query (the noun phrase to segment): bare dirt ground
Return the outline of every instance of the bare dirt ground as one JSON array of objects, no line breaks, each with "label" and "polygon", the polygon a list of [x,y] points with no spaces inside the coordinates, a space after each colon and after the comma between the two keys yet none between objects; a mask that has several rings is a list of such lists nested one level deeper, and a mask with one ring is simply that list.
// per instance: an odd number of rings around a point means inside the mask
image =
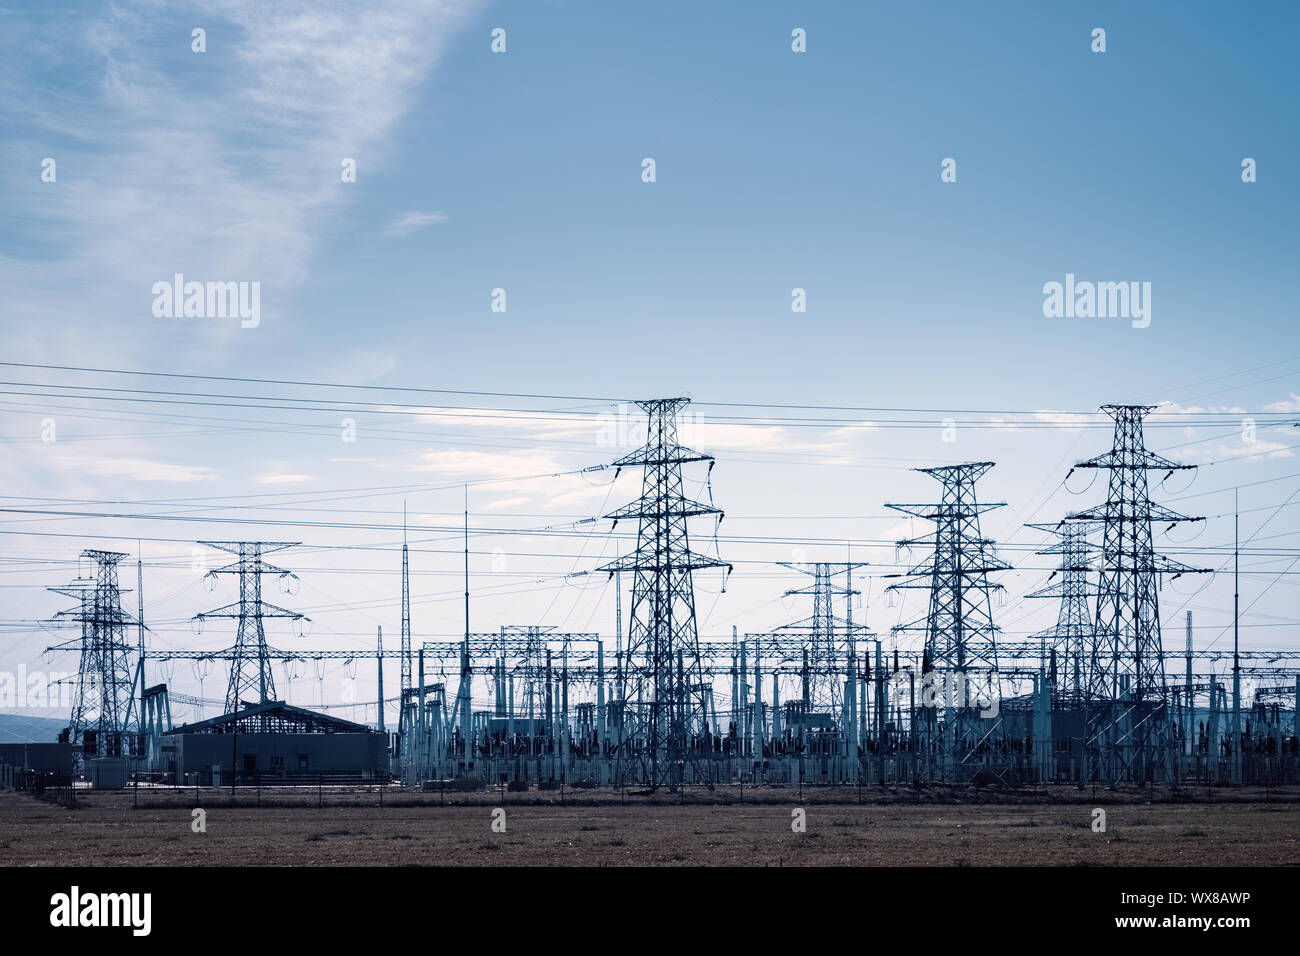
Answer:
[{"label": "bare dirt ground", "polygon": [[[389,790],[380,808],[376,791],[291,791],[231,791],[150,789],[135,792],[78,792],[75,810],[12,792],[0,792],[0,864],[14,866],[323,865],[912,865],[939,866],[1022,865],[1081,866],[1174,865],[1300,865],[1300,792],[1216,791],[1211,798],[1185,791],[1174,802],[1168,793],[1074,791],[991,793],[957,790],[920,794],[864,791],[861,805],[852,790],[798,793],[794,788],[746,789],[743,804],[735,793],[635,796],[593,791],[567,794],[563,804],[555,792],[444,794]],[[792,810],[802,807],[806,814],[806,833],[792,832]],[[191,830],[195,806],[206,812],[206,834]],[[1106,809],[1106,832],[1093,831],[1093,808]],[[504,808],[506,832],[492,832],[493,809]]]}]

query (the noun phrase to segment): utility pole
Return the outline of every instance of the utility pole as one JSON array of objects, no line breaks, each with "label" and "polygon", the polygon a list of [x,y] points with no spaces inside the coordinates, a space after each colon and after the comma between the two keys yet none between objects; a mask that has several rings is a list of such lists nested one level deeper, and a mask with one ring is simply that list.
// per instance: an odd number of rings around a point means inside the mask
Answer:
[{"label": "utility pole", "polygon": [[137,647],[139,656],[138,669],[139,673],[138,680],[140,700],[143,701],[143,696],[146,685],[145,658],[145,632],[142,569],[142,543],[137,539]]},{"label": "utility pole", "polygon": [[1184,749],[1186,756],[1192,756],[1195,752],[1195,730],[1196,726],[1195,713],[1195,698],[1193,680],[1193,611],[1187,610],[1185,617],[1186,626],[1185,645],[1185,687],[1184,694],[1187,713],[1184,732],[1188,742]]},{"label": "utility pole", "polygon": [[464,485],[464,622],[465,626],[460,690],[463,698],[462,712],[460,717],[462,732],[465,743],[465,758],[468,763],[470,756],[472,732],[471,723],[471,693],[472,675],[469,648],[470,630],[469,551],[468,484]]},{"label": "utility pole", "polygon": [[398,747],[399,756],[405,764],[409,757],[406,741],[410,733],[408,722],[408,697],[412,687],[411,630],[410,612],[409,559],[407,540],[407,520],[406,501],[403,505],[403,535],[401,573],[401,600],[400,671]]},{"label": "utility pole", "polygon": [[377,631],[377,676],[378,680],[377,713],[378,729],[381,733],[385,732],[384,711],[383,666],[382,626],[378,626]]},{"label": "utility pole", "polygon": [[1241,694],[1239,643],[1239,508],[1238,498],[1239,489],[1234,488],[1234,613],[1233,626],[1234,644],[1233,667],[1233,764],[1234,782],[1241,785],[1243,765],[1242,759]]},{"label": "utility pole", "polygon": [[137,661],[131,696],[128,701],[124,725],[137,727],[142,746],[145,732],[144,697],[146,688],[144,618],[142,572],[142,547],[140,539],[137,539],[137,591],[138,611],[136,620],[137,628]]}]

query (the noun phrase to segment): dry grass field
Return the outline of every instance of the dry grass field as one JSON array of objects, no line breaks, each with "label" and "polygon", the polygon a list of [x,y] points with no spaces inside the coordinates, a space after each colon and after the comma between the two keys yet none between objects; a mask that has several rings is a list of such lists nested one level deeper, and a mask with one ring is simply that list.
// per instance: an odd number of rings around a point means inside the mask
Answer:
[{"label": "dry grass field", "polygon": [[[801,802],[794,789],[746,790],[744,804],[732,795],[693,795],[622,796],[618,793],[536,794],[387,792],[382,809],[375,791],[312,791],[279,791],[248,792],[173,790],[79,793],[75,810],[7,791],[0,793],[0,863],[11,866],[286,865],[601,865],[888,865],[959,866],[1300,865],[1300,795],[1294,792],[1183,794],[1184,802],[1149,801],[1146,793],[985,794],[961,791],[929,795],[865,793],[861,805],[852,791],[805,793]],[[192,810],[197,805],[206,812],[206,834],[191,831]],[[1107,809],[1106,833],[1092,831],[1093,807]],[[792,809],[806,811],[806,833],[791,832]],[[506,832],[492,832],[493,808],[505,808]]]}]

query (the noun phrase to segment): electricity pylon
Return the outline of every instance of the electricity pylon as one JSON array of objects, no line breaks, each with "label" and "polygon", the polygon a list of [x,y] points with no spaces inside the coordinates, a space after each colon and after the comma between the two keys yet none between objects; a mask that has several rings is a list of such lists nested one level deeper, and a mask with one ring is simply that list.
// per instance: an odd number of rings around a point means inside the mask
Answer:
[{"label": "electricity pylon", "polygon": [[1059,563],[1046,586],[1028,594],[1027,598],[1058,598],[1060,602],[1056,624],[1031,636],[1044,641],[1043,659],[1052,661],[1057,671],[1053,676],[1058,700],[1070,696],[1077,701],[1082,693],[1082,677],[1085,666],[1093,651],[1095,628],[1089,597],[1097,592],[1089,586],[1088,575],[1092,568],[1087,537],[1089,527],[1083,522],[1057,524],[1031,524],[1026,526],[1057,535],[1059,540],[1036,553],[1040,555],[1059,555]]},{"label": "electricity pylon", "polygon": [[1203,519],[1185,517],[1151,501],[1149,494],[1148,471],[1171,473],[1196,467],[1179,465],[1144,448],[1143,420],[1156,406],[1107,405],[1100,408],[1115,421],[1112,450],[1075,465],[1079,469],[1109,470],[1108,499],[1099,505],[1067,516],[1070,521],[1100,522],[1104,531],[1095,619],[1095,638],[1084,689],[1089,700],[1088,738],[1094,771],[1111,784],[1125,778],[1138,783],[1154,780],[1158,773],[1173,780],[1173,768],[1168,765],[1171,736],[1158,600],[1159,576],[1200,572],[1154,552],[1151,523],[1173,524]]},{"label": "electricity pylon", "polygon": [[938,504],[886,504],[888,508],[935,522],[935,531],[928,535],[898,542],[901,548],[924,543],[932,549],[928,557],[899,576],[906,580],[890,586],[887,591],[909,588],[929,590],[929,604],[926,616],[892,629],[895,633],[922,632],[925,637],[923,670],[937,672],[944,682],[943,708],[950,755],[963,763],[986,736],[978,721],[988,710],[970,698],[979,697],[991,704],[1000,694],[996,640],[997,630],[993,620],[991,594],[1003,587],[989,582],[988,575],[1011,568],[996,555],[993,542],[981,536],[980,516],[1006,503],[978,503],[974,483],[994,465],[991,461],[915,469],[942,482],[943,490]]},{"label": "electricity pylon", "polygon": [[78,608],[58,613],[57,617],[81,622],[82,639],[57,649],[80,649],[80,663],[69,730],[69,740],[74,746],[74,759],[80,762],[84,756],[129,756],[132,752],[127,736],[133,730],[129,725],[134,678],[130,658],[132,650],[125,629],[136,621],[122,609],[117,566],[126,554],[97,550],[84,550],[81,557],[95,561],[94,578],[79,578],[71,585],[50,590],[79,600]]},{"label": "electricity pylon", "polygon": [[254,694],[256,704],[277,700],[263,622],[267,617],[306,620],[304,615],[262,601],[262,577],[263,573],[278,574],[286,594],[297,577],[292,572],[264,563],[263,555],[294,546],[299,542],[199,542],[208,546],[236,555],[239,559],[232,564],[207,572],[213,579],[220,574],[239,574],[240,601],[217,609],[195,615],[194,620],[200,622],[208,618],[235,618],[238,623],[225,706],[227,714],[237,712],[249,694]]},{"label": "electricity pylon", "polygon": [[[823,710],[832,715],[840,715],[844,704],[844,683],[843,662],[851,654],[856,655],[854,646],[858,637],[867,638],[873,636],[865,627],[854,625],[851,618],[838,618],[833,611],[834,599],[840,595],[851,602],[853,596],[862,593],[851,586],[852,569],[868,566],[865,562],[841,563],[816,562],[811,564],[782,562],[781,565],[811,576],[814,584],[804,588],[787,590],[783,596],[808,595],[813,596],[813,612],[811,616],[776,629],[774,635],[796,632],[809,635],[802,700],[810,711]],[[837,645],[837,637],[841,633],[850,646],[848,653],[841,653]],[[833,578],[844,573],[848,579],[845,585],[836,584]]]},{"label": "electricity pylon", "polygon": [[687,498],[683,490],[683,465],[707,462],[711,476],[714,458],[678,444],[677,413],[690,399],[675,398],[637,402],[648,415],[647,443],[613,463],[616,468],[642,466],[642,494],[637,500],[604,516],[615,521],[634,519],[639,523],[636,550],[602,567],[612,575],[625,570],[633,573],[631,610],[620,689],[618,745],[621,756],[639,759],[646,783],[653,787],[681,782],[686,764],[697,752],[693,747],[709,730],[709,685],[702,674],[692,573],[699,569],[730,566],[721,560],[690,550],[688,518],[713,514],[720,523],[723,512],[712,504],[711,482],[708,504]]}]

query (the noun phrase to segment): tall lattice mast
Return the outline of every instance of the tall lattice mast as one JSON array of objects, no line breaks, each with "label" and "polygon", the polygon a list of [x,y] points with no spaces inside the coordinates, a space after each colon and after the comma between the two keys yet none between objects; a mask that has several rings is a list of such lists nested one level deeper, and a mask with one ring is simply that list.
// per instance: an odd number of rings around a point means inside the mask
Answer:
[{"label": "tall lattice mast", "polygon": [[[844,686],[843,663],[847,655],[836,645],[840,633],[851,644],[858,637],[867,637],[871,635],[866,627],[855,626],[851,619],[851,599],[862,592],[851,588],[852,569],[867,566],[867,562],[847,563],[816,562],[811,564],[785,563],[781,565],[813,577],[813,584],[805,588],[787,590],[784,596],[809,595],[813,596],[813,614],[809,617],[777,629],[773,634],[808,631],[807,704],[813,710],[824,709],[837,716],[843,707]],[[834,600],[838,595],[848,599],[848,618],[839,618],[834,613]],[[840,574],[848,575],[848,583],[839,586],[833,579]]]},{"label": "tall lattice mast", "polygon": [[[936,523],[931,535],[898,542],[901,549],[920,544],[929,545],[932,553],[901,575],[905,580],[888,588],[889,593],[902,588],[925,588],[931,595],[926,617],[892,628],[896,634],[918,631],[924,633],[923,680],[943,679],[943,730],[939,744],[940,759],[956,761],[953,773],[969,773],[976,766],[970,762],[990,733],[980,722],[997,712],[979,704],[996,701],[1002,690],[997,668],[997,628],[993,622],[992,594],[1003,586],[989,583],[988,576],[1011,567],[996,556],[992,543],[980,533],[980,514],[1004,506],[1004,502],[981,504],[975,496],[975,481],[993,466],[993,462],[971,462],[935,468],[917,468],[945,486],[939,502],[928,505],[887,505],[891,509]],[[927,737],[935,732],[940,713],[937,709],[923,709]]]},{"label": "tall lattice mast", "polygon": [[708,684],[702,674],[692,574],[697,569],[731,566],[690,549],[688,518],[707,515],[723,516],[719,508],[686,497],[683,488],[683,465],[708,462],[710,475],[714,458],[678,444],[677,413],[690,399],[675,398],[637,402],[648,415],[647,444],[614,462],[617,469],[640,465],[644,471],[642,497],[606,515],[615,522],[633,518],[639,523],[636,550],[604,566],[608,572],[629,571],[633,573],[629,626],[624,655],[623,700],[618,702],[624,724],[621,740],[624,748],[638,747],[646,779],[653,787],[676,779],[691,751],[693,739],[708,731]]},{"label": "tall lattice mast", "polygon": [[399,718],[397,742],[397,755],[404,765],[409,764],[412,757],[407,742],[410,732],[408,710],[412,710],[413,690],[410,613],[409,566],[409,553],[407,541],[407,521],[406,502],[403,506],[403,537],[401,571],[400,681],[399,700]]},{"label": "tall lattice mast", "polygon": [[135,621],[122,608],[117,566],[126,554],[99,550],[84,550],[81,557],[95,561],[94,578],[79,578],[69,586],[50,590],[79,600],[79,607],[60,613],[59,618],[81,622],[82,638],[59,649],[80,649],[80,663],[69,730],[69,738],[77,755],[124,756],[132,752],[124,737],[133,729],[129,725],[134,675],[130,659],[132,649],[125,631]]},{"label": "tall lattice mast", "polygon": [[935,522],[935,531],[928,535],[898,542],[900,548],[924,544],[932,548],[929,555],[902,575],[909,580],[889,586],[889,591],[907,588],[923,588],[931,593],[926,617],[893,629],[898,632],[918,631],[925,634],[925,647],[932,666],[967,672],[997,672],[996,631],[992,615],[991,594],[1003,586],[990,583],[987,575],[1011,568],[996,556],[992,541],[981,537],[979,516],[1006,503],[978,503],[974,483],[994,465],[991,461],[916,470],[940,480],[943,488],[939,504],[886,504],[888,508]]},{"label": "tall lattice mast", "polygon": [[1180,574],[1198,571],[1153,552],[1152,523],[1170,524],[1203,519],[1186,517],[1150,501],[1147,472],[1154,471],[1169,473],[1196,467],[1177,464],[1145,449],[1142,422],[1155,406],[1106,405],[1101,409],[1115,421],[1112,450],[1074,466],[1080,469],[1104,469],[1110,472],[1107,499],[1101,505],[1069,515],[1071,521],[1100,522],[1104,531],[1095,622],[1096,640],[1087,675],[1086,692],[1094,699],[1115,700],[1128,693],[1133,701],[1166,699],[1166,687],[1158,603],[1159,574]]},{"label": "tall lattice mast", "polygon": [[1058,670],[1056,685],[1058,698],[1066,696],[1067,689],[1077,698],[1082,692],[1081,681],[1085,666],[1093,651],[1095,628],[1089,598],[1096,590],[1089,587],[1088,575],[1091,570],[1087,525],[1080,522],[1059,525],[1033,524],[1027,526],[1057,535],[1059,540],[1036,553],[1040,555],[1059,555],[1059,563],[1048,585],[1028,594],[1028,598],[1058,598],[1060,602],[1056,624],[1032,636],[1044,641],[1043,658],[1055,660]]},{"label": "tall lattice mast", "polygon": [[401,586],[401,690],[403,694],[412,687],[411,629],[410,622],[409,555],[407,541],[406,518],[406,506],[404,502],[403,517],[402,577]]},{"label": "tall lattice mast", "polygon": [[201,622],[209,618],[235,618],[238,623],[225,706],[227,713],[235,713],[253,694],[253,703],[264,703],[277,699],[263,623],[264,618],[287,618],[295,621],[307,619],[303,615],[262,601],[262,575],[278,574],[287,592],[298,578],[292,572],[264,563],[263,555],[295,546],[298,542],[199,542],[208,546],[236,555],[238,560],[230,565],[210,571],[208,575],[239,574],[240,601],[196,616],[194,620]]}]

